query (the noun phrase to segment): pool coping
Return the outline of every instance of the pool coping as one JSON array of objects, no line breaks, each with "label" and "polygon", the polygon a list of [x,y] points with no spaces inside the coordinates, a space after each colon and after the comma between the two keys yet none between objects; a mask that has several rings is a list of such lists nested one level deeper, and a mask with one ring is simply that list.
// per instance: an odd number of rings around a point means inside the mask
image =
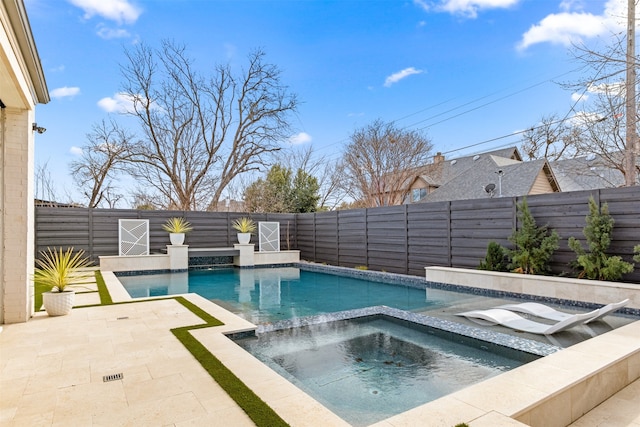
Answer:
[{"label": "pool coping", "polygon": [[349,320],[364,317],[382,315],[435,329],[490,344],[528,353],[538,356],[546,356],[561,350],[561,347],[502,333],[491,331],[421,314],[382,305],[317,315],[283,320],[267,324],[258,324],[255,333],[259,334],[284,329],[314,325],[336,321]]},{"label": "pool coping", "polygon": [[[640,377],[640,321],[636,321],[510,371],[372,425],[378,427],[414,426],[417,419],[429,419],[431,425],[451,426],[461,422],[491,422],[486,425],[521,425],[566,426],[626,386]],[[226,334],[256,330],[256,326],[196,294],[182,295],[222,321],[226,325],[191,331],[194,336],[242,381],[291,425],[306,425],[349,426],[346,422],[238,346]],[[114,302],[121,298],[132,300],[120,285],[126,296],[119,294],[117,288],[119,282],[113,273],[102,272],[110,292],[115,291]]]}]

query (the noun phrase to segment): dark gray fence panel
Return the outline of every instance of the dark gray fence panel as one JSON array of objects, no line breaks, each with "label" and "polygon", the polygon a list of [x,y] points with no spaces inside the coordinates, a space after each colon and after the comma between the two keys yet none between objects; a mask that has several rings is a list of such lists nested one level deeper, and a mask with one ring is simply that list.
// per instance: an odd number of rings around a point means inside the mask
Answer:
[{"label": "dark gray fence panel", "polygon": [[513,227],[513,200],[509,198],[487,198],[489,199],[455,201],[451,202],[451,265],[467,268],[476,268],[481,260],[486,254],[487,244],[493,240],[505,246],[508,242],[507,237],[511,234]]},{"label": "dark gray fence panel", "polygon": [[[287,236],[291,239],[291,223],[295,224],[295,214],[262,214],[248,215],[244,213],[142,210],[63,208],[36,208],[36,250],[41,251],[48,246],[71,247],[84,250],[92,260],[97,261],[100,255],[118,255],[118,219],[149,219],[150,253],[161,253],[169,243],[168,233],[162,229],[162,225],[171,217],[183,217],[193,225],[193,231],[187,234],[185,243],[195,248],[214,247],[229,247],[237,242],[236,232],[231,226],[232,221],[243,216],[249,216],[256,221],[279,221],[281,230],[281,247]],[[257,234],[251,238],[253,243],[258,244]]]},{"label": "dark gray fence panel", "polygon": [[417,275],[423,275],[425,265],[449,266],[450,258],[449,236],[450,232],[450,219],[449,202],[408,205],[407,210],[408,262],[408,274]]},{"label": "dark gray fence panel", "polygon": [[49,247],[65,247],[72,246],[89,254],[91,248],[89,242],[91,241],[90,236],[89,217],[87,209],[74,209],[46,208],[36,208],[35,216],[36,220],[35,229],[35,234],[36,238],[35,247],[36,253],[46,250]]},{"label": "dark gray fence panel", "polygon": [[298,214],[296,217],[296,230],[297,248],[300,252],[301,259],[312,261],[316,261],[315,246],[315,222],[316,214],[312,213],[307,214]]},{"label": "dark gray fence panel", "polygon": [[[425,266],[446,266],[476,268],[485,255],[488,243],[493,240],[507,247],[512,247],[508,239],[516,225],[516,206],[523,198],[494,198],[488,199],[444,202],[307,214],[250,214],[255,221],[280,221],[281,249],[300,249],[302,259],[352,267],[362,265],[374,270],[423,275]],[[49,246],[75,247],[86,251],[94,260],[101,255],[118,254],[118,218],[149,218],[151,250],[155,252],[163,251],[170,240],[160,226],[170,217],[183,216],[194,225],[194,231],[187,235],[186,243],[194,247],[228,247],[236,243],[236,232],[231,227],[231,222],[247,213],[114,210],[67,208],[36,208],[36,248],[39,252]],[[568,264],[577,256],[567,247],[568,238],[572,236],[584,241],[583,230],[588,209],[588,199],[592,196],[601,204],[607,203],[615,222],[611,252],[631,261],[634,246],[640,243],[640,187],[548,194],[527,197],[527,203],[538,225],[547,225],[560,234],[560,249],[554,254],[552,265],[554,273],[572,274]],[[640,265],[634,273],[625,277],[626,281],[640,282]]]},{"label": "dark gray fence panel", "polygon": [[339,265],[348,267],[363,266],[368,266],[367,251],[367,236],[366,232],[367,228],[366,213],[366,209],[355,209],[351,210],[338,211],[339,261]]},{"label": "dark gray fence panel", "polygon": [[370,267],[375,265],[377,269],[397,273],[407,273],[407,236],[406,205],[381,208],[379,209],[367,209],[367,256]]},{"label": "dark gray fence panel", "polygon": [[337,210],[316,215],[315,220],[315,253],[316,259],[320,259],[329,264],[338,265],[339,263],[338,252],[338,225],[337,227],[338,214]]}]

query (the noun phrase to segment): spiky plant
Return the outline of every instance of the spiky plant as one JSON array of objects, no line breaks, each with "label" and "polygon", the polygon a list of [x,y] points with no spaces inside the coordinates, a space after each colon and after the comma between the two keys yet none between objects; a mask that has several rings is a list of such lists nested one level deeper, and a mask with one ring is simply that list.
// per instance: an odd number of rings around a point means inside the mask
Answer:
[{"label": "spiky plant", "polygon": [[168,219],[162,227],[164,231],[171,233],[187,233],[193,230],[190,223],[181,217],[174,217]]},{"label": "spiky plant", "polygon": [[517,215],[521,225],[520,229],[514,231],[508,240],[515,245],[515,249],[509,251],[509,256],[511,260],[509,267],[512,271],[527,274],[543,274],[549,271],[549,263],[554,251],[559,248],[559,236],[554,229],[550,233],[547,225],[538,227],[529,209],[525,198],[517,207],[518,211]]},{"label": "spiky plant", "polygon": [[634,268],[634,264],[623,261],[620,256],[610,256],[606,254],[611,242],[611,235],[614,225],[614,220],[609,214],[606,202],[600,209],[592,196],[589,201],[589,213],[586,218],[587,225],[583,228],[583,233],[587,241],[588,251],[583,248],[581,243],[573,237],[568,240],[569,247],[578,255],[574,264],[578,269],[580,278],[603,280],[619,280],[624,274],[632,272]]},{"label": "spiky plant", "polygon": [[507,250],[502,246],[498,243],[494,241],[490,241],[487,248],[487,252],[485,258],[479,263],[478,269],[482,270],[493,271],[500,271],[504,272],[508,271],[508,263]]},{"label": "spiky plant", "polygon": [[62,248],[56,249],[47,248],[47,251],[40,251],[41,257],[36,260],[36,267],[34,271],[34,282],[52,292],[61,292],[65,291],[66,287],[76,282],[81,282],[93,276],[93,272],[84,272],[80,270],[91,265],[90,260],[84,256],[84,251],[80,250],[74,254],[72,246],[64,252]]},{"label": "spiky plant", "polygon": [[250,218],[246,217],[236,219],[232,224],[232,227],[240,233],[255,233],[256,229],[256,225],[254,221]]}]

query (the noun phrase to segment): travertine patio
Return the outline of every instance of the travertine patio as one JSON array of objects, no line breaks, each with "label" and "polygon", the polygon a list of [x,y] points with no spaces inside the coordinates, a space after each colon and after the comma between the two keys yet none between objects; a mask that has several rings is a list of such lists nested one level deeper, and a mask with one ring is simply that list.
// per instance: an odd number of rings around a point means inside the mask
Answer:
[{"label": "travertine patio", "polygon": [[[171,333],[170,328],[199,324],[203,321],[174,299],[160,299],[132,303],[74,309],[70,316],[51,318],[40,312],[28,323],[4,325],[0,337],[0,424],[10,426],[65,426],[172,425],[176,426],[225,425],[254,425],[246,414],[220,387]],[[635,322],[545,358],[381,422],[377,426],[451,426],[466,420],[472,427],[523,425],[514,417],[533,425],[568,425],[566,413],[578,413],[605,392],[614,395],[571,425],[583,427],[606,425],[640,427],[640,323]],[[288,423],[295,426],[339,426],[347,424],[224,337],[220,332],[251,329],[252,325],[197,295],[191,294],[186,298],[224,322],[224,326],[193,330],[193,335],[199,340]],[[96,292],[78,294],[78,304],[98,303]],[[122,379],[105,382],[102,377],[122,373]],[[614,394],[613,389],[630,380],[630,384]]]}]

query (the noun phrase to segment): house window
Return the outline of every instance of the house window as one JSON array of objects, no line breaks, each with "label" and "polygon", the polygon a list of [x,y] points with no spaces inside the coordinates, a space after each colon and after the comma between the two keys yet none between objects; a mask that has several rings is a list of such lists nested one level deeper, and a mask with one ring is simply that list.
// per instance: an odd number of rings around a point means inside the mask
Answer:
[{"label": "house window", "polygon": [[426,197],[427,193],[427,189],[425,188],[421,188],[417,189],[413,189],[412,192],[412,202],[414,203],[419,201]]}]

